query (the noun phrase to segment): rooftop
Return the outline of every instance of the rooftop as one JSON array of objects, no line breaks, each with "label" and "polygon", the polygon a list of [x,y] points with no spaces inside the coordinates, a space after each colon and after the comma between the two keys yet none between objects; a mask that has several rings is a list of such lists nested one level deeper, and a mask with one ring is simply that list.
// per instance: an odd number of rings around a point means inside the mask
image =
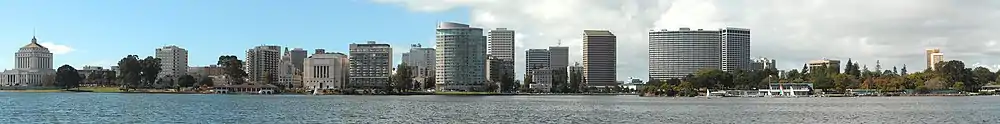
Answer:
[{"label": "rooftop", "polygon": [[614,34],[607,30],[584,30],[584,35],[587,36],[615,36]]}]

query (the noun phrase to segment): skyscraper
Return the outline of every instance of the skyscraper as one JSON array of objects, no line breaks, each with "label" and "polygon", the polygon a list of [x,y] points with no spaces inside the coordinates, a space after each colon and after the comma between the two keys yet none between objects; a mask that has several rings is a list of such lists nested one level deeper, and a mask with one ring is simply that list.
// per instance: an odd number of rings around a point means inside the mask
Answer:
[{"label": "skyscraper", "polygon": [[246,68],[248,75],[248,80],[253,83],[259,84],[276,83],[278,79],[277,77],[279,60],[280,60],[281,47],[279,46],[261,45],[263,46],[257,46],[252,49],[248,49],[246,56]]},{"label": "skyscraper", "polygon": [[284,53],[279,61],[277,78],[279,78],[276,85],[289,87],[300,88],[303,86],[302,79],[300,71],[295,66],[293,57],[294,57],[293,53],[289,51],[286,47]]},{"label": "skyscraper", "polygon": [[616,82],[616,36],[607,30],[585,30],[583,36],[583,50],[584,82],[589,86],[610,86],[617,85]]},{"label": "skyscraper", "polygon": [[516,61],[514,49],[515,41],[516,38],[514,30],[510,30],[506,28],[496,28],[488,32],[488,46],[487,54],[489,55],[488,59],[488,71],[487,76],[489,77],[488,80],[498,83],[500,82],[502,78],[514,77],[515,61]]},{"label": "skyscraper", "polygon": [[720,30],[721,35],[722,47],[721,46],[722,52],[721,57],[722,61],[721,66],[723,71],[730,72],[737,70],[749,70],[750,68],[751,56],[750,51],[751,40],[750,29],[736,28],[729,27]]},{"label": "skyscraper", "polygon": [[308,57],[308,51],[305,50],[301,48],[296,48],[292,50],[291,49],[290,57],[291,61],[297,70],[298,71],[302,71],[304,66],[304,59]]},{"label": "skyscraper", "polygon": [[497,28],[489,31],[488,42],[488,50],[487,54],[489,54],[500,59],[514,59],[515,53],[514,54],[515,34],[515,30],[510,30],[506,28]]},{"label": "skyscraper", "polygon": [[693,30],[689,28],[681,28],[678,30],[662,30],[649,32],[649,78],[661,80],[675,78],[681,78],[702,69],[718,69],[729,72],[737,70],[750,70],[754,68],[750,54],[750,33],[749,29],[737,28],[727,28],[716,30],[705,30],[701,29]]},{"label": "skyscraper", "polygon": [[451,91],[485,91],[484,85],[486,82],[486,66],[487,48],[486,38],[483,34],[482,29],[470,27],[469,25],[450,22],[444,22],[439,24],[436,30],[436,66],[436,83],[438,90]]},{"label": "skyscraper", "polygon": [[369,89],[370,88],[383,88],[389,86],[388,82],[393,72],[392,49],[389,44],[381,44],[374,41],[369,41],[364,44],[350,44],[350,66],[348,87]]},{"label": "skyscraper", "polygon": [[548,50],[549,55],[548,56],[548,63],[549,67],[555,70],[560,70],[564,69],[568,66],[569,58],[569,47],[557,46],[550,46]]},{"label": "skyscraper", "polygon": [[187,75],[188,63],[188,51],[182,48],[175,46],[164,46],[164,47],[156,49],[155,53],[155,57],[160,59],[161,70],[158,76],[161,77],[170,77],[176,79],[182,76]]},{"label": "skyscraper", "polygon": [[[934,49],[926,49],[925,52],[926,64],[926,68],[929,69],[934,70],[935,68],[935,64],[941,61],[943,61],[943,53],[941,53],[940,49],[936,48],[932,48]],[[935,54],[939,54],[936,56],[940,56],[940,59],[935,59]]]},{"label": "skyscraper", "polygon": [[530,74],[537,70],[550,67],[549,66],[549,50],[545,49],[530,49],[526,51],[526,59],[527,63],[526,68],[526,73]]},{"label": "skyscraper", "polygon": [[719,31],[695,30],[691,30],[688,28],[680,28],[679,30],[673,31],[666,30],[654,31],[649,31],[649,76],[651,79],[662,80],[677,78],[682,78],[689,74],[692,74],[701,69],[721,69],[721,45]]}]

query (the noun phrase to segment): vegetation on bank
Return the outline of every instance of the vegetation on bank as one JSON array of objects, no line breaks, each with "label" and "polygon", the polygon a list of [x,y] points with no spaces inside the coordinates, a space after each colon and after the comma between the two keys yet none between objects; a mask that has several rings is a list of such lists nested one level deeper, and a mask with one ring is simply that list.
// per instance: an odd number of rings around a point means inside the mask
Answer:
[{"label": "vegetation on bank", "polygon": [[849,59],[842,73],[840,67],[831,67],[825,66],[809,68],[806,64],[801,70],[792,69],[780,75],[775,69],[766,69],[758,71],[744,71],[740,70],[728,73],[717,69],[704,69],[680,79],[651,79],[640,92],[644,94],[658,96],[691,96],[698,93],[692,91],[699,89],[736,89],[741,90],[761,88],[767,88],[768,83],[789,83],[806,82],[813,83],[815,89],[823,89],[827,91],[844,93],[848,89],[875,89],[881,91],[902,91],[906,89],[915,89],[917,93],[929,93],[933,90],[957,90],[967,92],[976,92],[982,86],[996,83],[1000,74],[1000,70],[993,72],[984,67],[966,68],[964,63],[956,60],[941,62],[935,65],[936,70],[925,70],[921,72],[909,73],[905,65],[901,68],[882,69],[881,65],[876,65],[874,71]]}]

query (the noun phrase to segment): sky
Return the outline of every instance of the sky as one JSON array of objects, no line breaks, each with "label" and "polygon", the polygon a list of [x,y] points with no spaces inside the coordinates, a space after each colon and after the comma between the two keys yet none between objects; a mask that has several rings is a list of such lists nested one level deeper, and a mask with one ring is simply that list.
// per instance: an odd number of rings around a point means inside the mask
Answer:
[{"label": "sky", "polygon": [[[67,1],[42,0],[30,1],[0,0],[0,49],[11,52],[0,63],[0,68],[12,68],[13,51],[29,42],[33,29],[40,41],[56,53],[55,64],[111,66],[127,54],[150,56],[156,48],[166,45],[177,45],[189,50],[191,67],[213,64],[219,55],[237,55],[242,59],[247,48],[264,44],[310,49],[323,48],[333,51],[345,52],[349,43],[360,43],[371,40],[393,44],[396,59],[411,43],[433,44],[435,24],[444,21],[466,23],[486,29],[507,28],[517,31],[516,51],[559,45],[570,46],[572,63],[582,61],[582,29],[608,29],[618,36],[618,79],[623,80],[632,77],[644,79],[648,76],[648,31],[686,27],[708,29],[728,27],[748,28],[752,30],[751,56],[775,59],[779,69],[799,69],[806,61],[826,58],[855,61],[875,71],[876,61],[885,69],[906,67],[912,72],[924,69],[924,49],[941,48],[947,60],[963,60],[968,67],[983,66],[996,70],[999,66],[1000,48],[998,44],[1000,24],[1000,1],[988,0],[678,0],[305,0],[285,1],[263,0],[113,0]],[[524,73],[524,60],[515,63],[517,73]],[[516,57],[523,60],[524,52],[517,52]]]}]

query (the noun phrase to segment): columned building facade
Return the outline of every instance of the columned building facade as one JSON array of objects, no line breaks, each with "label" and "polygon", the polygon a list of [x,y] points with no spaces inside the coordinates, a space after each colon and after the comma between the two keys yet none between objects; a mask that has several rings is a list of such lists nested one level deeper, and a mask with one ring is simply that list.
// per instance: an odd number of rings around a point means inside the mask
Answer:
[{"label": "columned building facade", "polygon": [[343,89],[348,81],[348,76],[350,65],[349,57],[347,55],[340,53],[314,53],[313,55],[305,59],[304,64],[303,76],[304,84],[304,88],[311,89]]},{"label": "columned building facade", "polygon": [[4,71],[0,79],[0,87],[9,86],[50,86],[54,84],[55,80],[55,71],[53,68],[53,54],[45,47],[37,43],[37,39],[33,37],[30,43],[20,48],[18,52],[15,53],[15,69]]}]

